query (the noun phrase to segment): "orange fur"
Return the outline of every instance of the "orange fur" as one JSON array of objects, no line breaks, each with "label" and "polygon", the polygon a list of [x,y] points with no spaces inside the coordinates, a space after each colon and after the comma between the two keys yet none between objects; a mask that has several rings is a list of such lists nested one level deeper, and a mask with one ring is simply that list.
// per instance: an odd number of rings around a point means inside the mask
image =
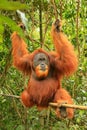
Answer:
[{"label": "orange fur", "polygon": [[44,77],[43,78],[47,77],[49,69],[47,65],[46,64],[46,69],[47,70],[43,71],[39,68],[41,68],[39,64],[35,69],[35,72],[38,78],[42,77],[40,78]]},{"label": "orange fur", "polygon": [[[54,102],[56,102],[61,105],[63,103],[73,104],[72,98],[71,97],[67,91],[65,89],[61,88],[59,89],[58,90],[55,95],[54,100]],[[66,109],[68,116],[68,118],[73,118],[74,112],[74,110],[70,108],[68,108]],[[59,109],[56,109],[56,113],[58,117],[61,117]],[[56,101],[56,99],[57,99],[57,100]]]},{"label": "orange fur", "polygon": [[30,97],[31,98],[27,90],[27,89],[23,91],[21,95],[22,103],[27,107],[33,106],[34,104],[34,103],[30,101]]},{"label": "orange fur", "polygon": [[64,32],[59,32],[55,31],[54,25],[52,25],[51,33],[52,37],[55,47],[57,54],[58,52],[58,58],[56,55],[55,59],[57,64],[56,64],[58,69],[59,69],[60,72],[64,75],[71,75],[72,73],[76,71],[78,64],[78,60],[74,51],[74,49],[72,45],[68,40],[67,37],[62,33]]},{"label": "orange fur", "polygon": [[12,44],[12,48],[13,48],[12,52],[13,58],[13,63],[15,67],[16,65],[16,69],[17,68],[23,72],[25,73],[23,74],[29,74],[31,71],[31,59],[32,55],[31,57],[32,54],[29,54],[28,49],[27,51],[27,46],[23,39],[21,38],[20,37],[15,31],[11,36]]},{"label": "orange fur", "polygon": [[[78,62],[77,58],[75,54],[74,49],[70,42],[69,42],[67,38],[61,31],[58,31],[54,28],[56,28],[55,24],[52,25],[51,33],[56,51],[52,52],[47,52],[42,49],[38,49],[33,52],[30,55],[27,49],[26,43],[24,41],[16,32],[13,33],[11,37],[13,50],[12,52],[13,58],[13,62],[15,67],[20,70],[25,74],[29,74],[30,76],[30,78],[27,89],[24,90],[21,95],[21,99],[23,103],[26,107],[32,107],[33,105],[37,105],[38,108],[44,108],[48,107],[50,101],[51,102],[55,102],[62,103],[67,102],[65,103],[73,104],[72,98],[71,97],[68,92],[64,89],[62,89],[61,82],[62,77],[65,75],[70,75],[74,72],[76,71]],[[41,79],[38,79],[41,75],[43,75],[41,71],[40,71],[38,66],[35,71],[34,73],[33,66],[33,59],[35,55],[39,53],[39,52],[43,53],[48,57],[50,64],[49,69],[48,67],[46,72],[44,72],[44,73],[45,78]],[[74,110],[70,108],[67,108],[66,110],[68,119],[69,118],[73,118],[74,114]],[[58,117],[61,117],[60,111],[57,109],[56,108],[56,113]],[[35,76],[34,78],[34,74],[36,71],[37,78]],[[60,23],[59,26],[61,25]]]}]

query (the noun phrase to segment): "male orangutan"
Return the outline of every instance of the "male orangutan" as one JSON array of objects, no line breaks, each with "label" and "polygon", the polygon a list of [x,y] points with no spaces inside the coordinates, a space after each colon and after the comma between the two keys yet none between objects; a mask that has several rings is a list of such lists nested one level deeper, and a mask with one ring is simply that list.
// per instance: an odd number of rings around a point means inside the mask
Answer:
[{"label": "male orangutan", "polygon": [[[31,107],[35,105],[39,108],[47,108],[50,102],[60,103],[58,104],[66,103],[73,104],[73,102],[70,95],[69,94],[66,90],[62,88],[61,84],[61,80],[63,77],[64,76],[68,76],[75,72],[77,68],[77,58],[75,54],[73,46],[71,44],[61,30],[61,24],[59,20],[56,20],[52,25],[51,33],[53,41],[55,47],[55,51],[53,52],[49,52],[49,53],[42,49],[38,49],[31,53],[28,52],[27,47],[23,39],[15,32],[13,33],[11,37],[12,42],[13,52],[12,50],[13,60],[14,66],[25,74],[29,75],[30,77],[30,79],[27,88],[23,91],[21,95],[21,99],[23,103],[26,107]],[[73,118],[74,114],[74,110],[70,108],[65,108],[61,107],[56,109],[56,113],[59,118],[63,118],[67,117],[69,118]]]}]

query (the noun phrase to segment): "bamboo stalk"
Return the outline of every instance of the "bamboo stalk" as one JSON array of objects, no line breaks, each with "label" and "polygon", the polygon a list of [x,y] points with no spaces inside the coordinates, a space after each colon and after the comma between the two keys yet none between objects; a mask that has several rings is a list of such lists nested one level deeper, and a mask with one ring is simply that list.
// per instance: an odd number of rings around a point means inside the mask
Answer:
[{"label": "bamboo stalk", "polygon": [[[74,105],[71,104],[62,104],[54,103],[50,102],[49,105],[53,107],[63,107],[70,108],[83,110],[87,110],[87,106],[77,105],[72,104]],[[13,95],[3,94],[0,93],[1,96],[12,97],[12,98],[16,98],[20,99],[20,96]]]},{"label": "bamboo stalk", "polygon": [[76,109],[87,110],[87,106],[77,105],[72,104],[74,105],[71,104],[61,104],[61,105],[57,103],[49,103],[50,106],[55,107],[63,107]]},{"label": "bamboo stalk", "polygon": [[20,96],[7,94],[2,94],[0,93],[1,96],[11,97],[14,98],[18,98],[19,100]]}]

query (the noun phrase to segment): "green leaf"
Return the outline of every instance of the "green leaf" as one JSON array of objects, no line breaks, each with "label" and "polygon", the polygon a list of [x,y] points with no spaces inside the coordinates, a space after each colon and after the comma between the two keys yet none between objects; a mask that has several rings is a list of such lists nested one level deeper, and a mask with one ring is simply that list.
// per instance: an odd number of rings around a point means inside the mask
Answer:
[{"label": "green leaf", "polygon": [[3,41],[3,35],[0,34],[0,43],[4,42]]},{"label": "green leaf", "polygon": [[4,26],[0,24],[0,43],[4,42],[3,41],[3,38]]},{"label": "green leaf", "polygon": [[7,24],[10,28],[13,33],[15,31],[18,32],[20,35],[21,36],[23,37],[24,35],[22,29],[12,20],[8,17],[6,17],[2,15],[0,15],[0,26],[1,30],[0,31],[2,35],[4,31],[4,30],[3,26]]},{"label": "green leaf", "polygon": [[19,125],[16,129],[17,130],[25,130],[24,126],[23,125]]},{"label": "green leaf", "polygon": [[0,10],[11,10],[24,9],[28,9],[30,7],[28,5],[24,4],[21,3],[17,1],[15,2],[4,0],[0,0]]}]

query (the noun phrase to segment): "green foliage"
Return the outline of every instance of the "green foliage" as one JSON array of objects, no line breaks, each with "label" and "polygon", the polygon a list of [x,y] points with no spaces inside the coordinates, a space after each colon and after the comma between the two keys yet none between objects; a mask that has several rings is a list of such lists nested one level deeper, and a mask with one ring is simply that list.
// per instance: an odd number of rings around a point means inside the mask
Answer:
[{"label": "green foliage", "polygon": [[[2,14],[0,14],[0,42],[3,42],[3,35],[5,27],[5,25],[9,25],[7,26],[10,27],[11,31],[17,31],[23,38],[23,32],[22,31],[14,21],[8,17],[3,13]],[[2,13],[4,9],[5,10],[12,10],[13,11],[19,9],[23,10],[24,9],[28,9],[29,8],[28,5],[20,3],[21,2],[16,2],[5,0],[4,1],[2,0],[0,2],[0,10],[2,10]]]},{"label": "green foliage", "polygon": [[11,32],[14,32],[15,31],[19,33],[21,37],[22,36],[23,38],[23,33],[20,27],[18,27],[18,25],[12,20],[8,17],[6,17],[2,15],[0,15],[0,19],[1,17],[0,22],[0,29],[1,27],[0,32],[1,39],[0,40],[2,43],[3,39],[2,37],[4,32],[5,27],[3,27],[7,25],[11,30]]},{"label": "green foliage", "polygon": [[0,42],[3,42],[3,35],[4,29],[3,25],[0,25]]},{"label": "green foliage", "polygon": [[[1,0],[0,3],[0,55],[0,130],[55,130],[86,130],[87,128],[87,111],[83,110],[75,110],[75,115],[74,119],[70,120],[66,119],[61,119],[61,120],[56,117],[54,111],[49,109],[45,111],[38,112],[37,108],[36,107],[29,109],[24,108],[21,103],[19,99],[10,97],[9,95],[20,95],[29,80],[28,77],[22,76],[23,75],[12,66],[11,47],[11,45],[10,36],[12,32],[16,31],[26,40],[28,47],[29,51],[31,52],[40,47],[41,47],[40,36],[40,24],[42,24],[42,34],[44,46],[45,50],[49,51],[54,49],[50,35],[50,31],[52,23],[55,17],[54,15],[54,11],[53,4],[49,1],[43,0],[45,1],[33,0],[28,1],[26,0],[23,4],[18,1],[15,2],[11,0]],[[77,17],[77,4],[76,0],[62,0],[62,5],[61,7],[60,4],[59,0],[55,0],[56,5],[59,16],[57,17],[60,17],[60,8],[62,7],[62,18],[65,22],[63,27],[63,31],[67,34],[72,43],[75,47],[76,52],[78,55],[79,62],[79,66],[77,72],[69,78],[65,78],[62,83],[63,87],[67,89],[73,97],[75,104],[82,105],[87,105],[87,31],[86,26],[87,28],[86,11],[86,6],[87,4],[85,0],[80,1],[80,6],[78,14],[78,29],[76,21]],[[23,11],[26,15],[28,22],[29,32],[24,32],[16,25],[21,21],[19,18],[16,13],[17,8],[18,9],[23,10]],[[42,23],[41,23],[39,15],[40,13],[40,5],[41,3],[42,19]],[[2,94],[4,94],[4,96],[1,95]]]},{"label": "green foliage", "polygon": [[0,0],[0,9],[3,10],[13,10],[11,11],[19,9],[21,10],[22,9],[28,9],[28,6],[25,4],[23,4],[17,1],[16,2],[5,0]]}]

